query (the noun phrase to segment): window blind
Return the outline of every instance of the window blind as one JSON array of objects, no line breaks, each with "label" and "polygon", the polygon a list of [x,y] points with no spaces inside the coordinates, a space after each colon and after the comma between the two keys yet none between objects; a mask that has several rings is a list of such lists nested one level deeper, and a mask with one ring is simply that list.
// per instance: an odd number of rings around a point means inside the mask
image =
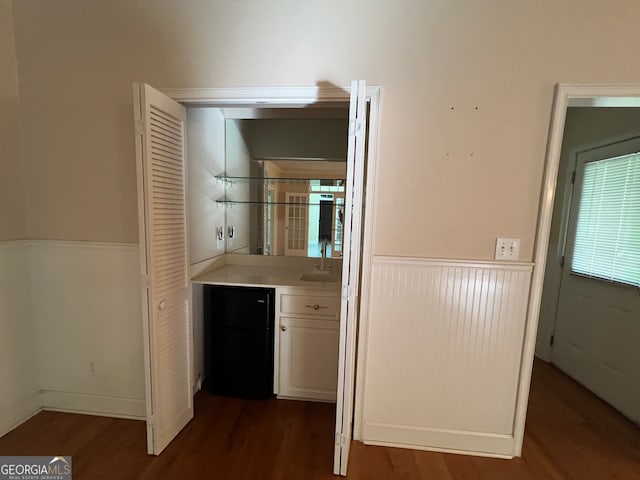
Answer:
[{"label": "window blind", "polygon": [[572,272],[610,281],[640,286],[640,153],[633,154],[585,163],[572,262]]}]

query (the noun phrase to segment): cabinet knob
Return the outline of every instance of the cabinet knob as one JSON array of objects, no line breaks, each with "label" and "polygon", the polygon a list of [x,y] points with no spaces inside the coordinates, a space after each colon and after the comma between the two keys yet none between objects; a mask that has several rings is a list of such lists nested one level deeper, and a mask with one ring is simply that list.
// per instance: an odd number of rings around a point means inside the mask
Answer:
[{"label": "cabinet knob", "polygon": [[281,331],[285,332],[287,331],[287,327],[285,325],[281,325],[280,330],[281,328]]},{"label": "cabinet knob", "polygon": [[162,300],[163,301],[159,302],[158,306],[159,310],[163,310],[166,306],[166,301]]},{"label": "cabinet knob", "polygon": [[328,308],[327,306],[323,306],[316,304],[314,305],[304,305],[308,308],[313,308],[314,310],[318,310],[322,308]]}]

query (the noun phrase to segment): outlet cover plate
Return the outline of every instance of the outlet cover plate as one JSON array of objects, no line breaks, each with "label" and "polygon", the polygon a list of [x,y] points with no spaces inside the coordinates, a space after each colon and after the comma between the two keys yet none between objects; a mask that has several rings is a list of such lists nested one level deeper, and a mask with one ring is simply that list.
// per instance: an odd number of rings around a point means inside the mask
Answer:
[{"label": "outlet cover plate", "polygon": [[495,260],[519,260],[520,239],[506,238],[497,238],[495,252]]}]

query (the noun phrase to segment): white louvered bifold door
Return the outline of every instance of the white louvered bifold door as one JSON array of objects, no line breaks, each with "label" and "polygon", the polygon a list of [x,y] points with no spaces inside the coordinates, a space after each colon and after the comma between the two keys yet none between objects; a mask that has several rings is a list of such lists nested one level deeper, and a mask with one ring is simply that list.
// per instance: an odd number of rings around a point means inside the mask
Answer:
[{"label": "white louvered bifold door", "polygon": [[367,127],[365,85],[365,81],[353,81],[351,87],[347,168],[343,238],[342,297],[340,315],[340,332],[336,419],[336,441],[334,451],[334,474],[346,475],[352,432],[355,378],[355,360],[359,278],[363,188],[364,180],[365,144]]},{"label": "white louvered bifold door", "polygon": [[191,297],[188,261],[185,184],[185,108],[162,93],[145,84],[134,84],[134,100],[138,165],[138,188],[141,258],[143,281],[143,296],[148,453],[158,455],[193,417],[193,402],[191,376],[192,335],[190,325]]}]

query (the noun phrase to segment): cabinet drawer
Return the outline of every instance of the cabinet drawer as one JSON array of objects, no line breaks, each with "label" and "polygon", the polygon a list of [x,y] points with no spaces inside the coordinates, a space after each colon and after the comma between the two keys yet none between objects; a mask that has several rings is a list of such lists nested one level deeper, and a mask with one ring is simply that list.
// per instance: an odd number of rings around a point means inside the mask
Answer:
[{"label": "cabinet drawer", "polygon": [[308,295],[301,295],[281,294],[280,313],[330,316],[337,319],[338,314],[340,307],[340,300],[339,296],[331,297]]}]

